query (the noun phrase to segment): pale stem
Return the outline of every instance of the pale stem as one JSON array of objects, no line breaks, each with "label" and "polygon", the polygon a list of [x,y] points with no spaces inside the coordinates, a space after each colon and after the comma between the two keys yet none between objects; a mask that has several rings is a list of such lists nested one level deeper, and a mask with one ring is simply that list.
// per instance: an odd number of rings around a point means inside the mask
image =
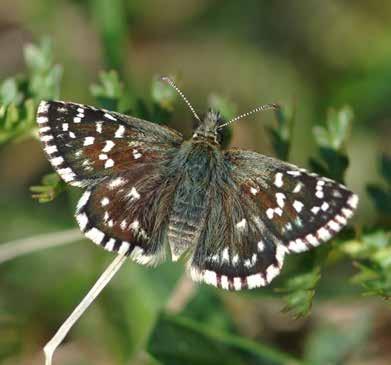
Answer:
[{"label": "pale stem", "polygon": [[92,303],[121,267],[128,256],[119,254],[111,263],[102,274],[91,289],[61,326],[51,340],[44,346],[45,360],[45,365],[52,365],[52,361],[53,355],[58,346],[60,345],[72,327]]},{"label": "pale stem", "polygon": [[69,243],[75,242],[83,238],[81,234],[79,229],[71,229],[73,230],[68,230],[46,234],[43,234],[28,238],[22,239],[0,244],[0,264],[7,261],[18,257],[27,254],[43,249],[54,247],[62,245]]},{"label": "pale stem", "polygon": [[194,282],[186,272],[184,272],[173,291],[166,305],[166,310],[172,314],[176,314],[180,312],[187,304],[196,293],[197,286]]}]

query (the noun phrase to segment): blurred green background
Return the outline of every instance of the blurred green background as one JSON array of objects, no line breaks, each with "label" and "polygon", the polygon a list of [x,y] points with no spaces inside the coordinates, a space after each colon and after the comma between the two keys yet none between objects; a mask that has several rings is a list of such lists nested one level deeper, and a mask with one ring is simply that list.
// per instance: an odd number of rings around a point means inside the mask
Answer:
[{"label": "blurred green background", "polygon": [[[291,144],[289,160],[307,168],[309,158],[319,155],[320,140],[312,135],[314,125],[325,125],[329,108],[350,107],[355,115],[341,152],[350,161],[344,182],[360,196],[360,207],[353,226],[332,244],[333,249],[288,258],[283,274],[269,288],[240,293],[230,293],[200,285],[181,305],[178,313],[168,313],[167,305],[181,293],[175,288],[183,273],[183,263],[167,263],[151,270],[128,262],[74,328],[55,357],[55,364],[328,364],[391,364],[391,308],[387,299],[391,290],[391,268],[390,215],[391,175],[389,158],[391,147],[391,3],[387,1],[283,1],[143,0],[59,0],[0,0],[0,81],[25,73],[30,89],[14,106],[22,111],[24,99],[31,98],[35,104],[40,96],[59,94],[62,100],[105,106],[111,100],[116,109],[170,124],[189,137],[191,130],[191,115],[182,102],[170,100],[166,103],[156,85],[157,75],[173,75],[198,112],[203,113],[209,105],[219,105],[229,114],[244,112],[260,104],[279,102],[287,113],[294,109],[294,122],[287,138]],[[41,349],[91,286],[113,257],[84,239],[73,243],[33,253],[0,265],[0,364],[40,364],[43,360]],[[7,137],[0,144],[0,245],[13,240],[76,228],[73,213],[80,191],[68,189],[52,202],[42,205],[31,198],[30,186],[40,184],[42,176],[52,171],[37,140],[23,135]],[[231,145],[270,155],[277,153],[267,126],[278,133],[284,129],[272,113],[265,112],[238,122],[233,127]],[[33,63],[37,61],[50,65],[50,77],[60,89],[47,89],[42,81],[34,90],[34,77],[41,66]],[[52,48],[40,58],[25,51],[28,44],[38,44],[46,37],[51,38]],[[116,89],[115,75],[111,74],[104,90],[90,85],[102,85],[102,70],[115,70],[124,86],[124,90]],[[6,105],[6,88],[3,83],[1,104]],[[296,320],[295,314],[306,315]],[[284,306],[292,311],[281,312]]]}]

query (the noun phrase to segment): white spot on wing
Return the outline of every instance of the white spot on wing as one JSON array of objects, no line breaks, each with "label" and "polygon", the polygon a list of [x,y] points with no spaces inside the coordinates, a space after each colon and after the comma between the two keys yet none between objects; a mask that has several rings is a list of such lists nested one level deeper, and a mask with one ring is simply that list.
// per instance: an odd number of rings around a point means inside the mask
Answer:
[{"label": "white spot on wing", "polygon": [[64,159],[60,156],[58,157],[56,157],[50,160],[50,162],[51,162],[53,166],[57,166],[61,165],[64,161]]},{"label": "white spot on wing", "polygon": [[283,174],[281,172],[277,172],[275,176],[274,185],[278,187],[282,187],[283,185],[283,179],[282,181]]},{"label": "white spot on wing", "polygon": [[126,183],[127,181],[127,180],[121,177],[118,177],[114,179],[109,183],[109,188],[112,189],[113,189],[122,185]]},{"label": "white spot on wing", "polygon": [[106,153],[111,151],[110,150],[115,146],[115,143],[113,141],[109,140],[107,140],[103,149],[102,148],[102,152]]},{"label": "white spot on wing", "polygon": [[85,236],[93,241],[94,243],[99,244],[101,243],[104,237],[105,236],[103,232],[98,229],[94,227],[85,233]]},{"label": "white spot on wing", "polygon": [[101,199],[101,206],[103,207],[108,205],[110,201],[109,198],[105,197]]},{"label": "white spot on wing", "polygon": [[139,199],[140,198],[140,194],[137,191],[135,187],[132,187],[131,191],[127,194],[127,196],[135,200]]},{"label": "white spot on wing", "polygon": [[138,152],[138,150],[136,149],[134,150],[133,151],[133,155],[134,159],[138,159],[142,157],[142,154]]},{"label": "white spot on wing", "polygon": [[120,228],[123,230],[125,230],[127,226],[127,222],[125,218],[120,224]]},{"label": "white spot on wing", "polygon": [[304,204],[301,202],[297,200],[295,200],[293,204],[294,209],[299,213],[301,212],[303,207],[304,207]]},{"label": "white spot on wing", "polygon": [[348,199],[347,203],[354,209],[357,207],[358,203],[359,200],[357,195],[353,194],[355,195],[353,195]]},{"label": "white spot on wing", "polygon": [[324,194],[322,190],[317,190],[315,194],[317,198],[321,199],[324,198]]},{"label": "white spot on wing", "polygon": [[37,123],[39,124],[43,124],[47,122],[48,122],[48,118],[47,117],[39,116],[37,119]]},{"label": "white spot on wing", "polygon": [[245,229],[246,225],[246,219],[243,218],[241,221],[236,224],[237,229],[241,230]]},{"label": "white spot on wing", "polygon": [[252,195],[256,195],[259,191],[259,190],[253,187],[252,188],[251,186],[250,191]]},{"label": "white spot on wing", "polygon": [[100,122],[96,122],[96,129],[97,133],[101,134],[102,132],[102,126],[103,122],[99,121]]},{"label": "white spot on wing", "polygon": [[105,248],[105,249],[109,251],[113,251],[114,250],[114,246],[116,241],[114,238],[110,238],[108,242],[106,243]]},{"label": "white spot on wing", "polygon": [[320,208],[321,207],[315,206],[311,208],[311,212],[314,214],[317,214],[319,212]]},{"label": "white spot on wing", "polygon": [[109,159],[105,162],[105,166],[103,167],[107,168],[110,168],[114,166],[114,161],[113,159]]},{"label": "white spot on wing", "polygon": [[222,262],[229,262],[229,251],[227,246],[222,252]]},{"label": "white spot on wing", "polygon": [[320,238],[325,241],[331,238],[331,234],[330,233],[326,228],[322,227],[323,228],[320,228],[317,232]]},{"label": "white spot on wing", "polygon": [[108,113],[105,113],[104,116],[105,117],[111,120],[116,121],[118,120],[115,118],[115,117]]},{"label": "white spot on wing", "polygon": [[84,146],[88,146],[93,144],[95,139],[94,137],[88,136],[90,137],[86,137],[84,140]]},{"label": "white spot on wing", "polygon": [[42,142],[47,142],[54,139],[55,138],[51,135],[45,135],[40,138]]},{"label": "white spot on wing", "polygon": [[87,225],[88,221],[88,217],[87,217],[86,213],[81,213],[76,215],[76,219],[78,223],[81,230],[84,230]]},{"label": "white spot on wing", "polygon": [[280,269],[277,267],[273,265],[270,265],[266,270],[266,280],[269,284],[280,272]]},{"label": "white spot on wing", "polygon": [[297,193],[300,192],[301,188],[302,188],[303,184],[299,182],[295,187],[293,191],[293,193]]},{"label": "white spot on wing", "polygon": [[263,251],[265,247],[263,242],[261,241],[259,241],[257,245],[258,246],[258,250],[261,252]]},{"label": "white spot on wing", "polygon": [[51,154],[57,152],[58,152],[58,150],[56,146],[54,145],[47,145],[44,149],[47,154]]},{"label": "white spot on wing", "polygon": [[279,192],[275,194],[277,203],[279,207],[283,208],[285,203],[284,201],[286,198],[285,194],[284,194],[280,192]]},{"label": "white spot on wing", "polygon": [[130,244],[128,242],[124,241],[122,241],[121,245],[118,251],[121,254],[126,254],[130,247]]},{"label": "white spot on wing", "polygon": [[287,171],[287,175],[288,174],[292,176],[300,176],[301,174],[301,172],[297,170],[290,170],[292,171]]},{"label": "white spot on wing", "polygon": [[249,289],[256,288],[256,287],[265,286],[266,283],[264,279],[261,275],[262,274],[253,274],[255,275],[251,275],[246,278],[247,280],[247,284]]},{"label": "white spot on wing", "polygon": [[206,283],[210,285],[217,286],[217,276],[215,272],[209,270],[205,270],[204,274],[203,275],[203,279],[205,282]]},{"label": "white spot on wing", "polygon": [[124,135],[125,131],[125,127],[122,125],[120,125],[116,131],[114,137],[117,138],[122,138]]},{"label": "white spot on wing", "polygon": [[222,289],[228,290],[229,288],[229,284],[228,277],[226,275],[222,275],[221,278],[221,285]]}]

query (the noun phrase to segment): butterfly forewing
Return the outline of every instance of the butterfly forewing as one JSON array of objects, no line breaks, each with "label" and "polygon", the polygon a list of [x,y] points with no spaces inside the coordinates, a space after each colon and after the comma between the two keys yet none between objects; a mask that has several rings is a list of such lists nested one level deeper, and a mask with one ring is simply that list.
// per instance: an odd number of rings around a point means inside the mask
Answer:
[{"label": "butterfly forewing", "polygon": [[38,109],[38,119],[40,138],[44,146],[44,150],[51,164],[65,181],[76,186],[85,186],[107,176],[111,176],[129,169],[137,165],[160,161],[168,153],[180,145],[182,138],[180,134],[170,129],[142,120],[84,105],[57,101],[42,101]]},{"label": "butterfly forewing", "polygon": [[237,151],[233,150],[225,153],[226,158],[233,166],[233,176],[243,195],[246,199],[254,202],[258,208],[258,219],[261,219],[267,229],[280,239],[281,243],[291,252],[301,252],[315,247],[331,238],[346,225],[347,221],[353,214],[358,202],[358,197],[341,184],[331,180],[306,171],[290,164],[252,152]]},{"label": "butterfly forewing", "polygon": [[167,227],[169,210],[172,199],[174,185],[162,175],[162,166],[158,164],[151,164],[132,169],[129,173],[106,179],[95,186],[88,189],[81,198],[77,207],[76,218],[81,229],[89,239],[107,250],[127,254],[139,263],[150,265],[156,264],[164,259]]}]

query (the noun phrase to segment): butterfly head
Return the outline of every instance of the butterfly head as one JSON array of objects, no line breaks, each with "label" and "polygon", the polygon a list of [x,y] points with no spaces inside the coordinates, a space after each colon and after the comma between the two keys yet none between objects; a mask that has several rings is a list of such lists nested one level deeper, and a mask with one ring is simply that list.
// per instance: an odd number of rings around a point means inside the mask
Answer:
[{"label": "butterfly head", "polygon": [[199,124],[195,127],[193,135],[193,140],[200,141],[207,141],[213,144],[221,144],[223,135],[223,130],[219,128],[224,122],[220,112],[214,110],[210,108]]}]

